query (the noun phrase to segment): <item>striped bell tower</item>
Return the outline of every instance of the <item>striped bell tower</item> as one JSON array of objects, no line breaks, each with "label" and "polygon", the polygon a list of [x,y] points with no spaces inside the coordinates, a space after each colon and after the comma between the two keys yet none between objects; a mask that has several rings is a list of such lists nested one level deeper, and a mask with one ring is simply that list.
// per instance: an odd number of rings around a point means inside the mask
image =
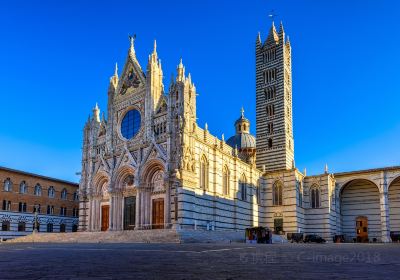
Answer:
[{"label": "striped bell tower", "polygon": [[259,33],[256,42],[256,143],[257,153],[256,164],[258,168],[266,171],[283,170],[288,170],[294,168],[294,147],[293,132],[292,109],[292,85],[291,62],[291,48],[289,38],[286,39],[282,22],[278,33],[273,22],[267,38],[262,44],[261,38]]}]

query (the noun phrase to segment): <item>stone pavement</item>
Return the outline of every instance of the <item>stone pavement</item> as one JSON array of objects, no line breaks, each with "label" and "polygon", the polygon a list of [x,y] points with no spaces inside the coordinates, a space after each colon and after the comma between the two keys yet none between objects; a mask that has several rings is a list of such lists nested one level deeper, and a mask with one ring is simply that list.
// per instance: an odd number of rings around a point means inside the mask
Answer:
[{"label": "stone pavement", "polygon": [[398,279],[400,274],[400,244],[284,244],[262,245],[231,244],[79,244],[1,243],[0,248],[0,279],[136,279]]}]

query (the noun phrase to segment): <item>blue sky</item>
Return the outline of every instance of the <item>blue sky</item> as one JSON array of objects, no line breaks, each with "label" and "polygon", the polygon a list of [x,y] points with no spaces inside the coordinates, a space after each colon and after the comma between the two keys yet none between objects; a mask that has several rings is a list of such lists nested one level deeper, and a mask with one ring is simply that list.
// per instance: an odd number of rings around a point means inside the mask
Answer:
[{"label": "blue sky", "polygon": [[245,114],[252,122],[252,132],[255,133],[255,66],[254,47],[257,31],[265,38],[271,23],[267,15],[274,8],[277,24],[282,20],[292,45],[295,156],[297,167],[302,171],[306,166],[308,175],[322,173],[325,163],[335,172],[395,165],[400,165],[400,116],[399,49],[400,37],[398,15],[400,4],[396,1],[288,1],[150,1],[114,1],[8,1],[3,3],[0,12],[1,37],[0,54],[1,109],[0,114],[0,165],[74,181],[80,180],[74,173],[80,171],[82,128],[96,101],[102,110],[106,108],[108,83],[116,62],[122,67],[129,47],[128,34],[137,33],[136,52],[142,67],[146,68],[147,56],[152,52],[153,40],[157,38],[157,51],[162,61],[166,88],[181,56],[198,89],[197,108],[200,126],[207,122],[212,133],[220,137],[223,132],[226,137],[234,133],[233,123],[239,117],[241,105],[245,107]]}]

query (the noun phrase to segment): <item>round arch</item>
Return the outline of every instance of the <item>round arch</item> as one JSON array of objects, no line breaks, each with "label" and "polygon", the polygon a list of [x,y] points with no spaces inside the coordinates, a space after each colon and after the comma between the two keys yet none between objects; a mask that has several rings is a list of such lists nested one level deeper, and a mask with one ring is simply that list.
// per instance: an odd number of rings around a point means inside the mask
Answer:
[{"label": "round arch", "polygon": [[[362,178],[355,178],[348,181],[340,188],[340,208],[341,226],[342,232],[349,241],[354,240],[354,239],[364,241],[376,239],[377,240],[381,240],[382,233],[381,230],[380,193],[379,187],[375,183],[370,180]],[[365,218],[363,224],[359,223],[360,216],[361,217]]]},{"label": "round arch", "polygon": [[133,186],[135,182],[134,178],[135,174],[135,170],[132,166],[128,165],[123,165],[123,166],[119,168],[114,179],[115,185],[112,187],[116,190],[124,191],[127,185],[128,186]]},{"label": "round arch", "polygon": [[388,193],[389,215],[389,220],[390,228],[391,232],[396,231],[394,232],[399,232],[400,230],[400,176],[398,176],[391,181],[388,187]]},{"label": "round arch", "polygon": [[92,190],[92,194],[96,196],[104,196],[106,189],[108,192],[107,184],[109,184],[110,180],[110,179],[107,173],[103,171],[102,171],[98,173],[94,177],[92,185],[93,189]]}]

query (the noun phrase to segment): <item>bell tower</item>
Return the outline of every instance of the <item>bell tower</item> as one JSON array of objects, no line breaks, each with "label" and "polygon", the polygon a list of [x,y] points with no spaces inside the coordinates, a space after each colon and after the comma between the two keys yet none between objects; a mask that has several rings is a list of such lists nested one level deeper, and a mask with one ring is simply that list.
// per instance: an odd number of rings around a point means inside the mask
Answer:
[{"label": "bell tower", "polygon": [[293,132],[292,109],[292,85],[291,62],[291,48],[289,40],[285,35],[282,22],[278,33],[273,22],[267,38],[262,44],[260,33],[256,40],[256,143],[257,153],[256,164],[259,169],[264,169],[267,171],[282,170],[286,170],[294,168],[294,147]]}]

